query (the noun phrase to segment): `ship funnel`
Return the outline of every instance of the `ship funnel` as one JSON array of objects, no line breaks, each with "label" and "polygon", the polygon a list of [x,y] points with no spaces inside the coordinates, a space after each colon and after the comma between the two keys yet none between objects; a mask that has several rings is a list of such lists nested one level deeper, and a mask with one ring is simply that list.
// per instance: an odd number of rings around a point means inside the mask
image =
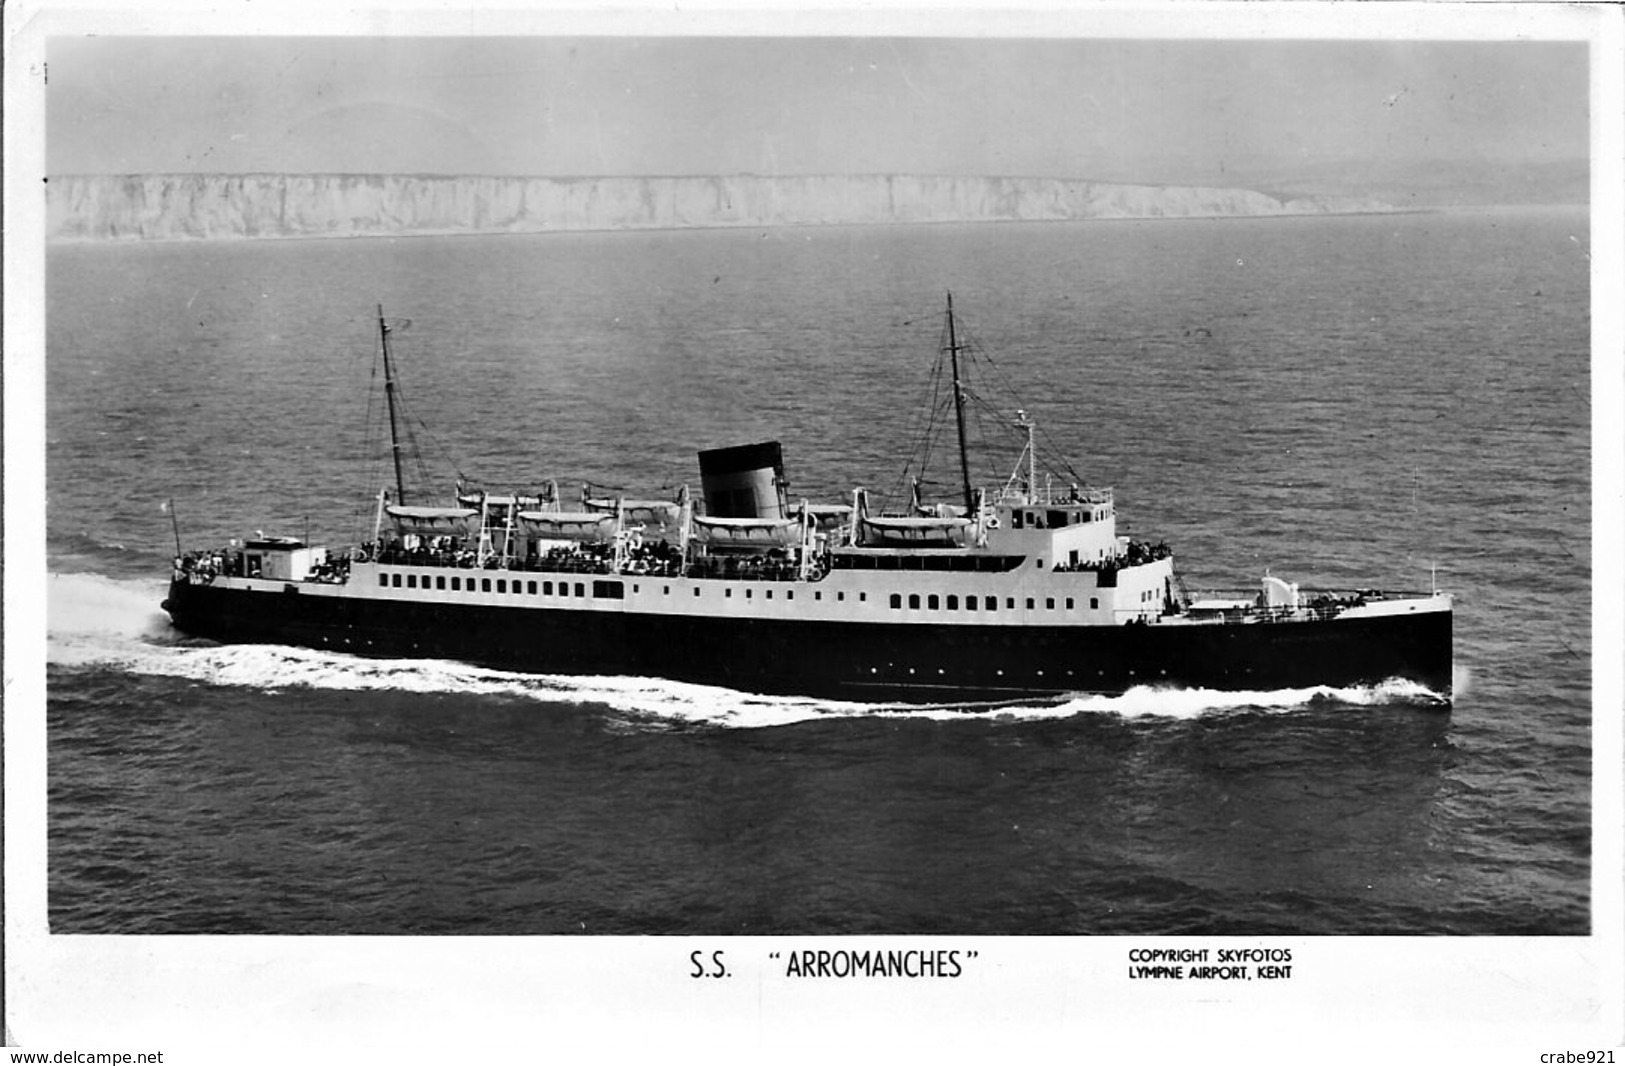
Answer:
[{"label": "ship funnel", "polygon": [[707,515],[716,518],[784,518],[786,513],[785,488],[781,446],[777,440],[699,452],[702,490]]}]

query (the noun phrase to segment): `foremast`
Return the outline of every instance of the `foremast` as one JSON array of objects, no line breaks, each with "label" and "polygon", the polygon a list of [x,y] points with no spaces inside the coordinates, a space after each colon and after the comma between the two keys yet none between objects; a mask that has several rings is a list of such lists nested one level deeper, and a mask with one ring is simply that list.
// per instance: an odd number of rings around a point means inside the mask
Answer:
[{"label": "foremast", "polygon": [[405,505],[407,501],[405,492],[401,453],[402,446],[398,430],[395,385],[389,340],[390,328],[386,322],[381,304],[377,308],[385,377],[385,393],[390,428],[391,448],[396,485],[398,505]]}]

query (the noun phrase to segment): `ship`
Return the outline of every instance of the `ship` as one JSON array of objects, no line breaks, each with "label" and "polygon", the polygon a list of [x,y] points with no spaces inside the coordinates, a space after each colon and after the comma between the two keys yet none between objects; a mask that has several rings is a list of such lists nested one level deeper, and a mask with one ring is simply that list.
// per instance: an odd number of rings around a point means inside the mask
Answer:
[{"label": "ship", "polygon": [[967,451],[962,353],[949,293],[937,359],[949,367],[960,476],[955,500],[928,504],[913,482],[905,508],[881,510],[861,486],[834,502],[799,499],[790,494],[782,445],[769,439],[698,452],[699,493],[680,487],[671,499],[583,493],[568,501],[552,481],[530,493],[462,489],[430,503],[409,495],[402,471],[390,322],[377,310],[395,487],[378,486],[371,539],[335,550],[300,537],[260,534],[204,551],[177,552],[164,606],[179,632],[216,641],[291,645],[368,657],[441,659],[536,675],[648,677],[757,693],[850,701],[975,707],[1163,687],[1237,692],[1414,683],[1448,707],[1452,681],[1452,596],[1445,591],[1309,590],[1267,572],[1254,587],[1222,593],[1190,593],[1167,545],[1119,534],[1114,490],[1039,476],[1034,420],[1018,409],[1011,423],[1026,440],[1004,484],[973,485]]}]

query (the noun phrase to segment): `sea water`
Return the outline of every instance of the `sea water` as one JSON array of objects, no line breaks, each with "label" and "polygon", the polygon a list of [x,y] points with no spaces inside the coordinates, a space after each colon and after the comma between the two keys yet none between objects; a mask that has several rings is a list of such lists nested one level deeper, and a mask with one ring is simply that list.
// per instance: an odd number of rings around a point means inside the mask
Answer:
[{"label": "sea water", "polygon": [[[51,247],[47,266],[47,896],[53,933],[355,933],[1581,934],[1590,930],[1590,522],[1587,214],[1580,209],[1293,219],[794,229]],[[1253,587],[1266,571],[1313,588],[1445,588],[1456,595],[1454,703],[1413,685],[1234,693],[1154,689],[966,711],[761,696],[644,678],[526,676],[447,662],[362,659],[289,647],[223,647],[175,632],[160,609],[177,532],[188,549],[266,531],[338,545],[369,537],[379,488],[393,480],[382,439],[376,306],[390,316],[418,487],[449,493],[458,478],[502,489],[666,495],[697,481],[697,449],[780,439],[793,496],[839,502],[858,484],[896,503],[920,467],[941,326],[947,291],[990,383],[969,410],[977,483],[1002,484],[1021,447],[1012,395],[1036,422],[1041,457],[1067,478],[1116,488],[1120,533],[1169,543],[1191,589]],[[955,495],[952,435],[931,450],[924,490]]]}]

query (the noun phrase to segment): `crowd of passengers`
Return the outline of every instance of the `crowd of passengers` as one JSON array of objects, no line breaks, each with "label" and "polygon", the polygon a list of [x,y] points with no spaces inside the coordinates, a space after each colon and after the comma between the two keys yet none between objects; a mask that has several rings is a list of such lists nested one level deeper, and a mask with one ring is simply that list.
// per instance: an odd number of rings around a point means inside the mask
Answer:
[{"label": "crowd of passengers", "polygon": [[[797,580],[801,575],[800,568],[787,551],[776,548],[765,554],[722,554],[697,557],[688,570],[688,576],[697,577],[747,580],[782,581]],[[824,569],[822,565],[813,573],[814,580],[823,576]]]},{"label": "crowd of passengers", "polygon": [[[224,549],[210,552],[200,551],[187,552],[174,558],[175,576],[210,584],[217,576],[240,577],[259,577],[259,572],[249,572],[247,558],[242,550]],[[303,580],[332,583],[342,583],[348,579],[351,562],[349,556],[334,556],[316,562]]]},{"label": "crowd of passengers", "polygon": [[350,568],[350,559],[346,556],[333,556],[314,565],[306,580],[331,583],[343,583],[348,579]]},{"label": "crowd of passengers", "polygon": [[[778,548],[766,553],[700,555],[685,570],[681,550],[664,540],[652,540],[631,546],[626,552],[620,572],[629,575],[664,577],[688,576],[748,580],[794,580],[800,577],[799,566],[787,551]],[[561,545],[543,550],[533,544],[524,559],[492,554],[485,559],[483,568],[543,572],[607,574],[614,570],[614,546],[608,543],[590,542],[571,545]],[[481,565],[476,554],[459,537],[429,538],[408,549],[398,538],[376,551],[378,561],[387,564],[477,569]],[[825,568],[821,561],[815,576],[821,577]],[[369,545],[365,550],[369,556],[375,548]]]},{"label": "crowd of passengers", "polygon": [[[476,551],[459,537],[435,537],[421,541],[409,548],[398,539],[391,540],[377,552],[378,561],[385,564],[470,569],[474,568],[571,573],[608,573],[613,569],[614,553],[612,545],[597,543],[553,547],[545,551],[532,543],[525,558],[514,558],[498,553],[489,553],[482,562]],[[648,558],[647,549],[637,549],[640,558]]]},{"label": "crowd of passengers", "polygon": [[1171,557],[1172,549],[1164,542],[1160,541],[1155,544],[1131,540],[1122,554],[1101,559],[1081,560],[1076,563],[1059,563],[1053,568],[1060,572],[1092,571],[1111,572]]},{"label": "crowd of passengers", "polygon": [[1335,596],[1329,593],[1322,593],[1309,600],[1307,606],[1314,612],[1324,617],[1332,616],[1347,608],[1364,606],[1368,600],[1362,592],[1346,596]]},{"label": "crowd of passengers", "polygon": [[217,576],[243,576],[243,556],[241,551],[218,550],[211,552],[187,552],[174,558],[174,569],[177,577],[187,577],[209,583]]}]

